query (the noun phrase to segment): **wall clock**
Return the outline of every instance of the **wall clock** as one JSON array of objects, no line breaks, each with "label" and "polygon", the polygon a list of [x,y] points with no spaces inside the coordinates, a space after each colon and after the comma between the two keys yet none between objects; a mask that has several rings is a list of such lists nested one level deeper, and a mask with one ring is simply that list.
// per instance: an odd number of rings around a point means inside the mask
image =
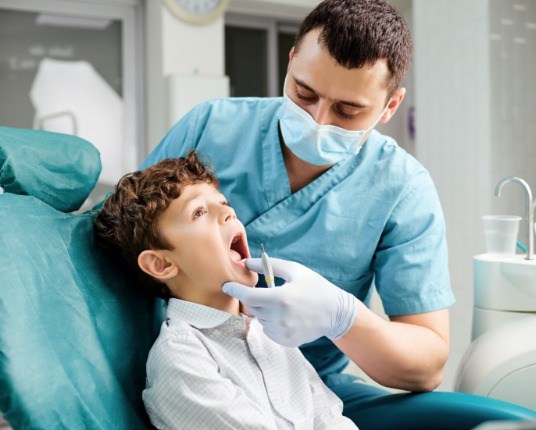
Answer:
[{"label": "wall clock", "polygon": [[191,24],[201,25],[210,23],[222,15],[228,6],[229,0],[163,0],[165,4],[174,15],[182,20]]}]

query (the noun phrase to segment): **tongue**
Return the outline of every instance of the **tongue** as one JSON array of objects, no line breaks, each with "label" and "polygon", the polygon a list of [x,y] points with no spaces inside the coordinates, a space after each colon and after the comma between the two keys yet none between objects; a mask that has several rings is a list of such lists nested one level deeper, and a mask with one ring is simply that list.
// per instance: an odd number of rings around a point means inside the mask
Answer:
[{"label": "tongue", "polygon": [[233,261],[240,262],[242,259],[241,255],[236,251],[232,249],[230,249],[230,257]]}]

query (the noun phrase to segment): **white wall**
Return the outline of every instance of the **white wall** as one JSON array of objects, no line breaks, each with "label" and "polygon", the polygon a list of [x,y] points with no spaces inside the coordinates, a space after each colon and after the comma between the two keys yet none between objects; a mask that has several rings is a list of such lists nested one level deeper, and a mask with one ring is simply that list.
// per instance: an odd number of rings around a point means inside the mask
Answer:
[{"label": "white wall", "polygon": [[[415,154],[415,140],[410,131],[411,112],[415,107],[415,100],[414,65],[411,64],[403,84],[406,89],[406,94],[403,102],[392,119],[386,124],[380,124],[377,128],[380,132],[393,137],[397,140],[397,144],[413,155]],[[413,15],[412,0],[388,0],[394,6],[405,21],[412,35],[413,35]]]},{"label": "white wall", "polygon": [[482,251],[480,216],[490,211],[491,176],[490,83],[488,29],[489,9],[487,0],[433,0],[413,0],[415,53],[416,145],[416,156],[429,170],[436,184],[446,218],[452,285],[457,302],[451,310],[451,353],[442,389],[451,389],[457,364],[469,343],[472,317],[472,256]]},{"label": "white wall", "polygon": [[[492,159],[491,174],[493,185],[502,178],[509,176],[517,176],[526,180],[531,186],[533,193],[536,193],[536,102],[536,20],[536,2],[529,0],[506,1],[502,0],[490,0],[490,32],[489,37],[491,61],[489,65],[491,72],[491,131]],[[500,198],[492,198],[491,207],[492,213],[516,214],[524,217],[525,198],[520,187],[516,185],[507,185]],[[525,223],[520,228],[519,240],[527,244]]]},{"label": "white wall", "polygon": [[170,127],[189,110],[201,101],[211,98],[228,96],[229,92],[228,80],[224,73],[224,22],[222,17],[206,25],[195,25],[189,24],[174,16],[162,2],[150,1],[146,3],[147,53],[147,95],[148,103],[147,152],[154,148]]},{"label": "white wall", "polygon": [[[534,76],[536,65],[536,2],[529,1],[479,0],[466,1],[462,0],[414,0],[415,78],[415,89],[417,112],[416,156],[430,171],[435,181],[446,216],[452,283],[457,302],[451,313],[452,350],[443,389],[451,389],[456,368],[463,353],[469,344],[472,319],[473,291],[472,257],[485,251],[481,216],[485,214],[516,214],[524,216],[524,200],[520,188],[511,184],[505,189],[501,198],[495,198],[493,194],[496,183],[505,176],[520,176],[536,187],[536,135],[535,108],[536,87]],[[523,228],[518,239],[526,243]]]},{"label": "white wall", "polygon": [[258,16],[265,16],[282,20],[299,21],[310,11],[321,1],[318,0],[230,0],[229,11],[236,13],[247,14]]}]

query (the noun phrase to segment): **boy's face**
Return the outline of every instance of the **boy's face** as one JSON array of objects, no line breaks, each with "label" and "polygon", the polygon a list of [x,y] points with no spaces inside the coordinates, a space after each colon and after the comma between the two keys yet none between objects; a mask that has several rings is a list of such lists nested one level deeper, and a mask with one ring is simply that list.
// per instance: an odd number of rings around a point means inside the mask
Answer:
[{"label": "boy's face", "polygon": [[181,191],[180,197],[174,200],[159,219],[159,231],[174,249],[165,253],[167,259],[178,266],[179,271],[177,279],[179,285],[183,285],[194,293],[215,292],[222,293],[221,285],[229,280],[253,287],[257,283],[258,275],[247,268],[243,260],[250,257],[244,225],[236,218],[234,210],[229,206],[226,199],[220,191],[212,185],[204,183],[185,186]]}]

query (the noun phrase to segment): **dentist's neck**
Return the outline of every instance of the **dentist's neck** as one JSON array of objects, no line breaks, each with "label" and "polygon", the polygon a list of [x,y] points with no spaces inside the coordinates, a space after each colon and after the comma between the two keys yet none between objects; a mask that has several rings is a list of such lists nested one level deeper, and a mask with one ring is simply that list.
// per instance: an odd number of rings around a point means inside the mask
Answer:
[{"label": "dentist's neck", "polygon": [[327,171],[333,165],[320,166],[316,166],[308,163],[302,160],[293,153],[285,144],[280,133],[281,148],[290,185],[291,193],[295,193],[306,186]]}]

